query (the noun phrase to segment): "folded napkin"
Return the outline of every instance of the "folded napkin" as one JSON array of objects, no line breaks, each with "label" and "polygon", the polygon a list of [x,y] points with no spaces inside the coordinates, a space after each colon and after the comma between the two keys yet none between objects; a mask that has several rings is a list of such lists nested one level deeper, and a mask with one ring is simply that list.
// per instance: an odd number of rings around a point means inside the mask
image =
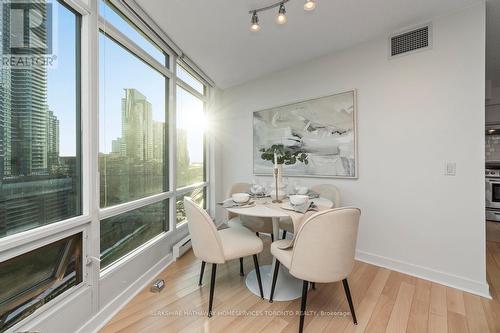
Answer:
[{"label": "folded napkin", "polygon": [[290,204],[291,208],[295,211],[303,214],[310,210],[317,211],[317,208],[313,201],[309,201],[301,205],[294,205]]},{"label": "folded napkin", "polygon": [[237,203],[235,202],[231,199],[227,199],[222,202],[218,203],[220,205],[224,208],[240,207],[244,207],[250,205],[251,205],[255,202],[250,200],[244,203]]}]

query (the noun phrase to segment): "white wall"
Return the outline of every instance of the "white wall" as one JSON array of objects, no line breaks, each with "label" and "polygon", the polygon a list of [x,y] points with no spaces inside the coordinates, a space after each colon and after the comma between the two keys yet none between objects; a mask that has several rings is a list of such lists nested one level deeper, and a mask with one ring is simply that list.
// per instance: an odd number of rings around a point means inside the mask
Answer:
[{"label": "white wall", "polygon": [[[223,176],[218,193],[219,201],[232,182],[252,180],[252,112],[274,106],[356,88],[358,93],[359,180],[327,179],[302,179],[303,184],[332,183],[340,188],[343,205],[353,205],[363,209],[357,247],[359,259],[371,262],[483,295],[488,295],[485,273],[484,174],[485,8],[483,3],[456,13],[433,20],[434,44],[431,50],[389,60],[385,36],[340,53],[329,55],[224,91],[215,117],[217,140],[222,152],[220,169]],[[453,177],[444,175],[445,160],[457,162],[457,174]]]}]

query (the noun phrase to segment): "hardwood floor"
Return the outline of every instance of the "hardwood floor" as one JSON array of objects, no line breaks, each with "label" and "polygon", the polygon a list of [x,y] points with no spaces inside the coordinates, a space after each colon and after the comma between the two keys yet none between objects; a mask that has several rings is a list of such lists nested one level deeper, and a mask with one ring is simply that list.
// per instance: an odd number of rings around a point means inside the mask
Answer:
[{"label": "hardwood floor", "polygon": [[[306,315],[305,332],[483,332],[500,332],[500,243],[487,241],[487,276],[494,299],[490,300],[438,284],[357,261],[349,280],[359,325],[353,325],[351,315],[345,315],[349,310],[341,283],[327,284],[317,284],[317,289],[308,293],[307,310],[315,314]],[[278,302],[270,303],[255,296],[246,289],[243,278],[239,276],[239,260],[218,267],[213,311],[219,312],[209,319],[205,314],[197,314],[207,310],[211,266],[207,265],[202,287],[198,287],[200,263],[190,251],[178,261],[172,264],[159,275],[166,283],[165,289],[159,294],[152,293],[147,289],[143,290],[102,329],[102,333],[126,332],[297,332],[299,316],[287,313],[298,311],[301,299],[288,302]],[[258,256],[261,263],[271,263],[271,256],[266,252]],[[245,258],[245,273],[253,269],[252,258]],[[321,315],[319,311],[328,311],[331,315]],[[266,248],[269,249],[269,242],[266,238]]]}]

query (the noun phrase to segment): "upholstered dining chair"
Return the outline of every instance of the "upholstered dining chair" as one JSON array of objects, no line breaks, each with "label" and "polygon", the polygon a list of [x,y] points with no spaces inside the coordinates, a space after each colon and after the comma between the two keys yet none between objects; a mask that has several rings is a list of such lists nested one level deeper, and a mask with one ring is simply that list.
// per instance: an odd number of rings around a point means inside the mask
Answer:
[{"label": "upholstered dining chair", "polygon": [[[329,184],[321,184],[311,187],[311,190],[317,193],[322,197],[328,199],[334,203],[333,208],[340,208],[340,192],[336,186]],[[279,226],[282,231],[283,229],[282,239],[285,239],[287,232],[294,233],[293,226],[293,221],[289,218],[279,220]]]},{"label": "upholstered dining chair", "polygon": [[270,302],[272,302],[280,263],[288,268],[291,275],[303,281],[299,332],[303,332],[304,320],[304,313],[306,308],[307,294],[309,283],[330,283],[342,280],[344,289],[349,305],[354,324],[357,324],[355,312],[347,279],[353,268],[360,213],[359,208],[337,208],[316,213],[303,223],[297,233],[293,247],[289,249],[279,249],[288,242],[282,239],[271,244],[271,252],[276,259],[270,295]]},{"label": "upholstered dining chair", "polygon": [[184,197],[184,204],[194,255],[202,261],[199,284],[201,285],[206,262],[212,263],[211,279],[209,301],[208,317],[212,317],[212,309],[216,275],[217,264],[223,264],[227,261],[248,256],[253,256],[254,263],[261,296],[263,299],[263,292],[257,254],[261,252],[263,248],[263,244],[262,240],[249,230],[243,227],[234,227],[218,230],[208,214],[189,197]]},{"label": "upholstered dining chair", "polygon": [[[229,212],[228,213],[228,226],[233,227],[238,226],[242,226],[247,228],[254,232],[258,237],[262,233],[267,233],[271,235],[271,241],[274,241],[272,225],[272,219],[268,218],[242,216]],[[237,193],[248,193],[252,184],[240,182],[242,183],[236,183],[232,185],[228,192],[227,197],[230,198],[232,194]],[[243,276],[244,275],[243,266],[243,258],[240,258],[240,275]]]}]

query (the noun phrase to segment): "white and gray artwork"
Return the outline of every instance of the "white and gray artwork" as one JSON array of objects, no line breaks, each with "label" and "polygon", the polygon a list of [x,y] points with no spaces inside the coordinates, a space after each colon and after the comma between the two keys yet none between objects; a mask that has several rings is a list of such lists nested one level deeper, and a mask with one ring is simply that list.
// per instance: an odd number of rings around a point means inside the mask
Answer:
[{"label": "white and gray artwork", "polygon": [[287,176],[306,176],[357,178],[356,133],[356,127],[355,90],[260,111],[253,112],[254,160],[254,174],[272,174],[273,161],[262,160],[260,149],[267,149],[275,144],[282,144],[288,151],[302,151],[308,154],[308,164],[298,162],[292,165],[283,165],[283,173]]}]

